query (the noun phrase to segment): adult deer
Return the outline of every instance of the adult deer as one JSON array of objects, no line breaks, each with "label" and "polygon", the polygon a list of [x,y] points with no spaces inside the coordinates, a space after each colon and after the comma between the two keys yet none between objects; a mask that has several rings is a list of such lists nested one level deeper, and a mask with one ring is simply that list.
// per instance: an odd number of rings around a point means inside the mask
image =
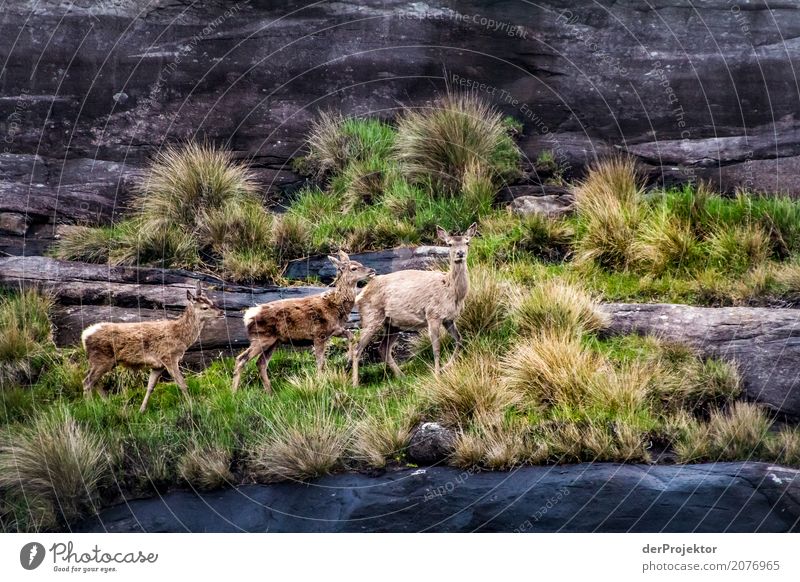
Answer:
[{"label": "adult deer", "polygon": [[463,235],[455,236],[437,226],[437,235],[449,248],[450,268],[448,272],[417,270],[405,270],[379,276],[370,281],[356,299],[356,305],[360,313],[362,331],[352,364],[354,384],[358,382],[358,362],[363,351],[377,333],[384,329],[387,341],[381,343],[381,355],[383,360],[398,377],[403,374],[393,357],[393,348],[400,331],[416,331],[428,329],[434,356],[434,369],[437,376],[440,371],[440,339],[443,326],[456,342],[453,353],[448,364],[454,359],[461,346],[461,338],[455,323],[462,310],[469,288],[467,264],[468,247],[478,227],[474,222]]}]

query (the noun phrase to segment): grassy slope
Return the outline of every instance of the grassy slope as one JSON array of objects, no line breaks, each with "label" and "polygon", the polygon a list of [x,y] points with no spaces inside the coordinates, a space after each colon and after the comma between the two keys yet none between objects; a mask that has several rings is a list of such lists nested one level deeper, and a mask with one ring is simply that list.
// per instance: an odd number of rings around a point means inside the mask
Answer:
[{"label": "grassy slope", "polygon": [[[179,184],[157,187],[155,200],[170,201],[176,187],[209,212],[194,214],[191,205],[169,207],[189,221],[190,239],[159,239],[130,241],[123,226],[103,231],[81,229],[56,252],[93,260],[141,255],[143,243],[160,264],[200,261],[240,281],[276,278],[278,265],[293,257],[344,248],[352,251],[433,242],[436,223],[457,231],[478,220],[481,234],[471,248],[472,291],[459,324],[467,339],[467,353],[439,379],[432,378],[424,337],[417,342],[422,354],[404,365],[407,377],[393,380],[380,365],[365,365],[360,389],[351,388],[343,374],[344,348],[340,343],[331,348],[330,372],[316,379],[311,354],[280,349],[270,365],[277,394],[265,397],[251,363],[239,393],[230,393],[231,360],[222,360],[188,379],[192,400],[185,402],[174,384],[159,385],[146,415],[136,413],[146,381],[144,373],[120,371],[108,376],[111,398],[83,400],[80,385],[85,363],[81,350],[54,350],[45,333],[23,334],[4,348],[3,370],[13,370],[15,385],[1,391],[0,518],[4,530],[54,528],[122,495],[144,495],[177,484],[206,489],[246,480],[306,479],[331,471],[403,463],[409,429],[422,419],[443,422],[459,431],[453,465],[504,468],[520,464],[590,460],[653,461],[665,450],[680,461],[761,458],[788,464],[800,463],[800,437],[796,431],[767,432],[771,422],[755,405],[729,405],[740,389],[735,371],[721,362],[701,360],[684,349],[637,337],[602,339],[594,333],[603,324],[593,307],[596,300],[668,301],[715,305],[796,301],[799,292],[800,206],[786,199],[724,199],[697,188],[644,195],[634,174],[616,162],[598,169],[579,189],[579,214],[560,221],[517,217],[491,205],[496,189],[515,172],[510,124],[490,115],[490,141],[475,142],[471,123],[434,112],[433,119],[411,115],[397,130],[381,122],[322,118],[313,131],[309,156],[297,163],[324,186],[301,191],[283,218],[270,217],[254,205],[246,173],[225,171],[225,156],[195,150],[190,176],[211,156],[217,177],[232,175],[212,205],[213,194]],[[454,150],[420,150],[426,132],[447,132]],[[232,237],[214,212],[234,216],[250,235]],[[164,168],[184,164],[174,150]],[[134,220],[157,219],[160,213],[141,212]],[[7,327],[26,327],[0,313]],[[484,152],[478,160],[469,154],[475,147]]]}]

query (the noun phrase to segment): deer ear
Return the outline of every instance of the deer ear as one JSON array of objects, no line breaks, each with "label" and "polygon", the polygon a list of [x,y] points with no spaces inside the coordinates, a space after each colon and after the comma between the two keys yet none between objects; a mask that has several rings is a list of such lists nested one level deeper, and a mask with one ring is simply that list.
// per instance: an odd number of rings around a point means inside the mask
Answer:
[{"label": "deer ear", "polygon": [[349,262],[350,260],[349,255],[345,252],[343,250],[339,250],[338,254],[339,258],[342,262]]},{"label": "deer ear", "polygon": [[450,243],[450,237],[446,230],[441,227],[437,225],[436,228],[436,232],[439,239],[444,242],[448,244]]},{"label": "deer ear", "polygon": [[477,231],[477,223],[473,222],[471,226],[466,230],[465,236],[469,237],[470,238],[474,237]]},{"label": "deer ear", "polygon": [[196,298],[189,289],[188,291],[187,289],[187,299],[190,301],[194,302],[196,299]]},{"label": "deer ear", "polygon": [[342,262],[337,258],[329,255],[328,258],[337,269],[341,269]]}]

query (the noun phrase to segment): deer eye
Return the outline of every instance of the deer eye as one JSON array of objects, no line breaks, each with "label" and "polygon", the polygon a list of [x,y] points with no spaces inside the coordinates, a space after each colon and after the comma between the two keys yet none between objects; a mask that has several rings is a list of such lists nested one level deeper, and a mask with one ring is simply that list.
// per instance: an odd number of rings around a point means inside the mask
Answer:
[{"label": "deer eye", "polygon": [[352,265],[350,270],[352,271],[356,271],[357,269],[357,267],[353,266]]}]

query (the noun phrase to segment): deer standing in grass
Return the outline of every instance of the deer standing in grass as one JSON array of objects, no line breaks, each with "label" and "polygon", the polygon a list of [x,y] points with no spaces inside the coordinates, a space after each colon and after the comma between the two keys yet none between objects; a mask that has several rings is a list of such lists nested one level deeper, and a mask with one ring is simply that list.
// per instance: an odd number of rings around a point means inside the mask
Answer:
[{"label": "deer standing in grass", "polygon": [[[185,380],[180,372],[179,364],[189,346],[199,338],[205,324],[210,320],[224,315],[223,311],[216,307],[201,288],[198,281],[196,295],[187,289],[188,304],[179,319],[132,323],[119,323],[105,322],[94,324],[83,331],[81,338],[89,363],[89,370],[83,384],[84,394],[90,396],[97,381],[117,365],[133,368],[150,368],[150,375],[145,396],[139,411],[144,412],[155,386],[165,369],[178,385],[185,396],[189,396]],[[99,388],[101,395],[106,396],[106,390]]]},{"label": "deer standing in grass", "polygon": [[332,256],[328,257],[337,269],[335,288],[315,296],[280,300],[255,306],[247,310],[244,315],[244,322],[251,345],[236,358],[232,386],[233,392],[238,389],[242,368],[252,359],[258,357],[257,365],[264,389],[271,393],[271,384],[268,374],[268,363],[274,351],[279,345],[286,344],[297,346],[313,345],[318,371],[322,371],[325,361],[325,347],[332,336],[348,338],[348,357],[352,358],[354,339],[352,332],[345,327],[354,304],[358,283],[375,275],[374,269],[368,268],[356,261],[351,261],[347,254],[340,250],[338,258]]},{"label": "deer standing in grass", "polygon": [[386,336],[380,347],[381,358],[398,377],[402,372],[393,357],[392,351],[401,330],[416,331],[427,329],[430,336],[434,357],[434,367],[436,376],[440,371],[440,339],[442,326],[457,342],[448,364],[452,362],[461,346],[461,338],[455,323],[463,308],[469,285],[467,266],[468,247],[478,228],[474,222],[462,236],[452,236],[437,225],[437,236],[449,246],[450,268],[448,272],[416,270],[405,270],[379,276],[370,281],[358,296],[356,303],[361,319],[361,334],[352,364],[354,384],[358,382],[358,364],[361,354],[375,335],[384,329]]}]

